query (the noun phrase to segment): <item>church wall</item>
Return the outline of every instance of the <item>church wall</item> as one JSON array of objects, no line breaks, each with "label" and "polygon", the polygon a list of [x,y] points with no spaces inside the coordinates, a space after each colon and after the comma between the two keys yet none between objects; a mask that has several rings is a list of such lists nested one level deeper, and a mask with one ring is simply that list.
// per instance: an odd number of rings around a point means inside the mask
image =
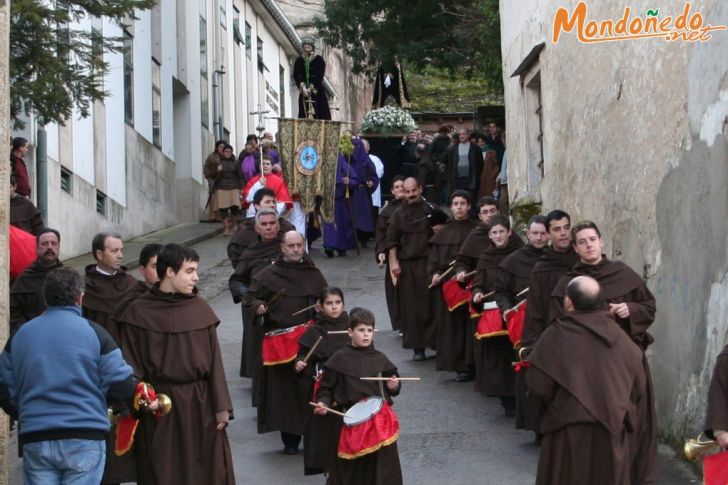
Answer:
[{"label": "church wall", "polygon": [[[558,207],[571,213],[573,221],[592,218],[603,231],[607,256],[624,261],[645,277],[657,300],[657,318],[650,331],[656,340],[648,352],[656,389],[661,434],[677,443],[701,430],[710,375],[717,354],[725,343],[728,329],[728,226],[723,220],[728,203],[728,85],[728,31],[714,32],[711,40],[704,43],[667,42],[660,38],[593,44],[578,43],[575,32],[563,34],[557,45],[551,42],[552,23],[556,9],[563,6],[572,11],[577,1],[536,0],[523,2],[500,2],[509,162],[509,190],[519,201],[541,201],[545,211]],[[692,3],[693,12],[702,12],[706,24],[728,25],[728,3],[707,0]],[[588,3],[588,19],[621,18],[625,2],[610,0]],[[546,43],[535,64],[520,77],[510,77],[535,45]],[[538,119],[533,119],[538,90],[541,97],[540,123],[543,147],[543,177],[539,174]],[[682,13],[682,2],[661,7],[660,17]],[[641,17],[653,4],[640,0],[629,3]]]}]

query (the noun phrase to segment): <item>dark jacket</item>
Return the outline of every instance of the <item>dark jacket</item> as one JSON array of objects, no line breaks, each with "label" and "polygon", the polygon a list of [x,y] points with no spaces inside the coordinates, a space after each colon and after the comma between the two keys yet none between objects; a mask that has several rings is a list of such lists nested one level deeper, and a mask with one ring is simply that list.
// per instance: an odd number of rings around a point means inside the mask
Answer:
[{"label": "dark jacket", "polygon": [[[471,143],[468,155],[469,163],[469,184],[465,189],[471,192],[471,195],[476,196],[479,189],[480,175],[483,168],[483,157],[480,148],[476,145]],[[445,159],[447,164],[449,177],[448,181],[450,193],[457,188],[457,168],[459,156],[458,151],[459,143],[453,143],[447,151]]]}]

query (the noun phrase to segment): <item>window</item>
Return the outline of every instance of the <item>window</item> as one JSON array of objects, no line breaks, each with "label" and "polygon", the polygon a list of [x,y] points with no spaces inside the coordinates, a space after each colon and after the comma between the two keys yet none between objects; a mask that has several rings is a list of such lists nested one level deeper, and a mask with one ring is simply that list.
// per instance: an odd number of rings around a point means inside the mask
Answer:
[{"label": "window", "polygon": [[208,81],[208,68],[207,64],[208,60],[207,51],[207,34],[206,11],[206,0],[200,0],[200,17],[199,21],[200,37],[200,73],[201,79],[200,83],[201,105],[201,122],[203,126],[209,127],[209,104]]},{"label": "window", "polygon": [[61,190],[69,194],[73,193],[72,192],[72,174],[69,170],[64,167],[61,167],[61,173],[60,182]]},{"label": "window", "polygon": [[107,196],[103,193],[97,189],[96,198],[96,212],[106,217],[106,206]]},{"label": "window", "polygon": [[133,38],[129,32],[124,29],[123,36],[123,46],[122,44],[124,71],[124,106],[125,122],[131,125],[134,123],[133,96],[133,83],[134,79],[133,72]]},{"label": "window", "polygon": [[266,69],[265,65],[263,61],[263,41],[259,38],[257,38],[257,54],[258,68],[259,72],[263,73]]},{"label": "window", "polygon": [[527,152],[529,163],[528,175],[529,187],[533,187],[539,184],[544,177],[545,173],[543,150],[543,129],[540,70],[536,70],[524,79],[524,94],[526,105],[526,120]]},{"label": "window", "polygon": [[234,41],[239,44],[243,44],[244,40],[240,28],[240,11],[235,7],[233,7],[233,12],[234,16],[233,21],[233,29]]},{"label": "window", "polygon": [[286,111],[285,110],[285,91],[286,81],[285,70],[283,66],[279,64],[279,112],[280,116],[285,116]]},{"label": "window", "polygon": [[249,23],[245,22],[245,38],[244,42],[246,53],[247,58],[252,60],[252,28]]},{"label": "window", "polygon": [[226,0],[221,0],[220,3],[219,7],[220,17],[220,24],[222,28],[226,30],[227,28],[227,23],[226,6],[225,4]]},{"label": "window", "polygon": [[161,149],[161,68],[159,62],[152,58],[152,118],[153,140],[153,144]]}]

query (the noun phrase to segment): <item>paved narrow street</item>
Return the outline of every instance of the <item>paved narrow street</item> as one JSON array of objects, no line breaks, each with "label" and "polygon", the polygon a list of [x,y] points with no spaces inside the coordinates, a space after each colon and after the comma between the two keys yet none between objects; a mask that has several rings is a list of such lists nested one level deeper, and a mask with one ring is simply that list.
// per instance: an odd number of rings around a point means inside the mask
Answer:
[{"label": "paved narrow street", "polygon": [[[456,383],[452,373],[434,372],[434,360],[412,363],[410,351],[402,350],[400,337],[390,329],[383,292],[383,270],[376,266],[371,248],[363,251],[361,256],[326,259],[317,243],[311,254],[331,285],[344,289],[347,310],[357,306],[366,307],[375,313],[379,330],[374,344],[399,366],[401,375],[422,377],[421,383],[403,383],[403,389],[394,406],[400,420],[401,430],[398,445],[405,484],[430,485],[445,483],[455,485],[501,484],[506,485],[529,485],[534,483],[539,450],[533,443],[533,433],[514,430],[513,419],[504,417],[498,401],[474,392],[471,383]],[[235,408],[235,417],[228,429],[234,460],[237,483],[248,485],[324,484],[322,476],[304,477],[302,455],[284,456],[278,433],[256,434],[256,410],[250,406],[251,380],[238,377],[242,334],[240,305],[234,305],[227,289],[228,278],[232,271],[226,255],[227,238],[219,236],[193,245],[200,255],[200,294],[209,301],[221,320],[218,330],[228,382]],[[664,447],[660,456],[662,465],[660,485],[681,485],[699,482],[684,465],[671,458],[674,452]],[[21,462],[12,452],[11,484],[22,483]],[[17,448],[15,433],[10,450]]]},{"label": "paved narrow street", "polygon": [[[485,484],[525,485],[534,483],[539,451],[533,443],[533,433],[514,430],[512,419],[504,417],[498,401],[474,392],[471,383],[456,383],[452,373],[434,372],[434,359],[419,363],[411,362],[411,352],[401,349],[401,338],[390,329],[383,292],[383,270],[378,268],[371,249],[364,250],[359,258],[352,252],[349,257],[326,259],[317,243],[311,253],[330,284],[344,289],[347,310],[361,305],[375,312],[379,330],[374,343],[399,367],[402,376],[422,376],[420,383],[405,383],[394,407],[400,420],[401,431],[398,443],[405,484],[430,485],[445,483],[456,485]],[[222,320],[219,330],[229,385],[235,405],[236,418],[228,428],[234,455],[237,481],[246,485],[323,484],[322,476],[304,477],[302,455],[286,456],[281,453],[282,447],[278,433],[256,434],[255,408],[250,407],[250,380],[237,377],[242,331],[240,307],[233,304],[227,289],[227,280],[231,271],[225,256],[226,238],[219,237],[196,246],[203,259],[201,281],[202,290]],[[660,485],[697,483],[696,479],[682,464],[670,459],[672,451],[665,449],[660,457],[663,463]],[[221,262],[212,268],[211,261]]]}]

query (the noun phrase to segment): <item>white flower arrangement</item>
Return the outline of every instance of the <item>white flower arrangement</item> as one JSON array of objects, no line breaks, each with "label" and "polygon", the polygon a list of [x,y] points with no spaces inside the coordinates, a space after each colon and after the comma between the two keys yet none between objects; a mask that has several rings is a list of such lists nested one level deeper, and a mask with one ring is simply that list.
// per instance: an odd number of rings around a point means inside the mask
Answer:
[{"label": "white flower arrangement", "polygon": [[385,107],[373,110],[367,113],[363,118],[361,130],[364,133],[380,134],[384,135],[403,134],[409,133],[415,130],[416,124],[409,112],[401,108],[394,106],[385,106]]}]

